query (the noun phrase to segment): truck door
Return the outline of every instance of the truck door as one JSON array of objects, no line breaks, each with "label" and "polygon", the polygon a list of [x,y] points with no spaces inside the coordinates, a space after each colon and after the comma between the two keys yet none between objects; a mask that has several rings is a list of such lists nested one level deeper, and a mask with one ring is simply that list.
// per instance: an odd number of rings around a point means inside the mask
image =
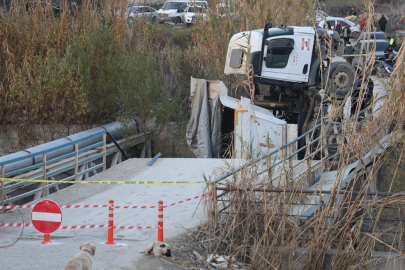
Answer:
[{"label": "truck door", "polygon": [[310,67],[313,48],[314,36],[312,35],[292,35],[294,36],[282,37],[275,37],[267,39],[264,51],[264,55],[262,71],[262,77],[279,80],[283,80],[291,82],[308,82],[309,69]]}]

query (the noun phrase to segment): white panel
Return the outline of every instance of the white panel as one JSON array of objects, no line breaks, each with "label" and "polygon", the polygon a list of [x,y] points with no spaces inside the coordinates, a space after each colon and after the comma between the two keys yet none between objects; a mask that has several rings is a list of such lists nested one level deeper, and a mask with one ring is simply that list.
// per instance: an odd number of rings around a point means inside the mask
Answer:
[{"label": "white panel", "polygon": [[60,214],[55,213],[39,212],[32,212],[32,220],[41,221],[59,222],[63,221],[62,220],[62,215]]},{"label": "white panel", "polygon": [[[238,123],[235,127],[236,138],[235,149],[236,157],[241,158],[242,156],[242,144],[240,140],[241,137],[245,145],[249,146],[251,144],[256,154],[260,148],[260,150],[262,155],[280,148],[286,142],[286,132],[285,128],[286,122],[273,116],[272,112],[263,108],[256,106],[253,107],[250,100],[242,97],[240,103],[242,106],[241,110],[248,112],[238,112]],[[281,155],[277,156],[281,158]]]}]

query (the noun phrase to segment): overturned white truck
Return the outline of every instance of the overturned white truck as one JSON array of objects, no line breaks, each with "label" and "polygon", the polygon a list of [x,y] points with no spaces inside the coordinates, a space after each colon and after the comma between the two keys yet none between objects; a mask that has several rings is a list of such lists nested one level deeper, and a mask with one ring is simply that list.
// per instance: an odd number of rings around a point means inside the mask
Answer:
[{"label": "overturned white truck", "polygon": [[[252,75],[256,90],[262,85],[270,85],[270,96],[264,96],[262,100],[243,98],[239,100],[228,96],[228,91],[225,85],[219,81],[207,81],[192,78],[191,87],[191,118],[187,131],[187,142],[197,157],[223,157],[232,140],[233,146],[231,153],[236,157],[242,157],[243,150],[247,148],[259,149],[264,153],[279,148],[289,141],[304,133],[318,124],[317,118],[327,119],[328,110],[331,100],[343,100],[357,83],[355,70],[351,65],[345,62],[332,62],[331,51],[334,42],[340,38],[323,29],[308,27],[293,27],[282,25],[273,28],[273,23],[267,23],[263,29],[243,32],[233,36],[228,47],[224,73],[246,78],[247,71]],[[340,123],[333,123],[334,130],[326,131],[336,133],[336,128]],[[336,146],[331,146],[328,153],[333,153]],[[303,139],[299,146],[306,143]]]}]

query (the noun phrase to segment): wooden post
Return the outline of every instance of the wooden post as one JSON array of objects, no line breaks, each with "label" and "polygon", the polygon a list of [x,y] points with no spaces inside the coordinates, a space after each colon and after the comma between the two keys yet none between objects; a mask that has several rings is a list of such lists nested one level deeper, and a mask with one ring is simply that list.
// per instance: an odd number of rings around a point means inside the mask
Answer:
[{"label": "wooden post", "polygon": [[[1,195],[0,197],[1,201],[1,205],[4,206],[4,181],[2,181],[0,182],[1,184]],[[2,165],[1,168],[1,178],[4,178],[4,165]]]},{"label": "wooden post", "polygon": [[75,181],[79,180],[78,179],[78,143],[76,143],[75,146],[75,153],[76,151],[75,158],[75,169],[74,174],[75,172]]},{"label": "wooden post", "polygon": [[[46,153],[44,153],[43,156],[43,180],[46,180]],[[42,197],[45,197],[46,195],[46,184],[44,181],[42,184],[43,191],[42,189]]]},{"label": "wooden post", "polygon": [[103,136],[103,154],[104,152],[103,159],[103,171],[107,170],[106,169],[106,133],[104,133]]}]

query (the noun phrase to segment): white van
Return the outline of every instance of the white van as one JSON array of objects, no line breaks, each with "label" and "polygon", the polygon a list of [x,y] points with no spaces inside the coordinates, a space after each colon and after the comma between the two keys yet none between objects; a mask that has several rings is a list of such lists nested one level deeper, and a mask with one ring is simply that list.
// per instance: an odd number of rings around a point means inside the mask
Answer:
[{"label": "white van", "polygon": [[184,20],[184,13],[186,9],[186,7],[190,4],[201,5],[205,7],[207,7],[207,1],[203,1],[183,0],[168,0],[158,12],[157,18],[158,18],[159,23],[170,22],[172,22],[176,24],[182,23]]}]

